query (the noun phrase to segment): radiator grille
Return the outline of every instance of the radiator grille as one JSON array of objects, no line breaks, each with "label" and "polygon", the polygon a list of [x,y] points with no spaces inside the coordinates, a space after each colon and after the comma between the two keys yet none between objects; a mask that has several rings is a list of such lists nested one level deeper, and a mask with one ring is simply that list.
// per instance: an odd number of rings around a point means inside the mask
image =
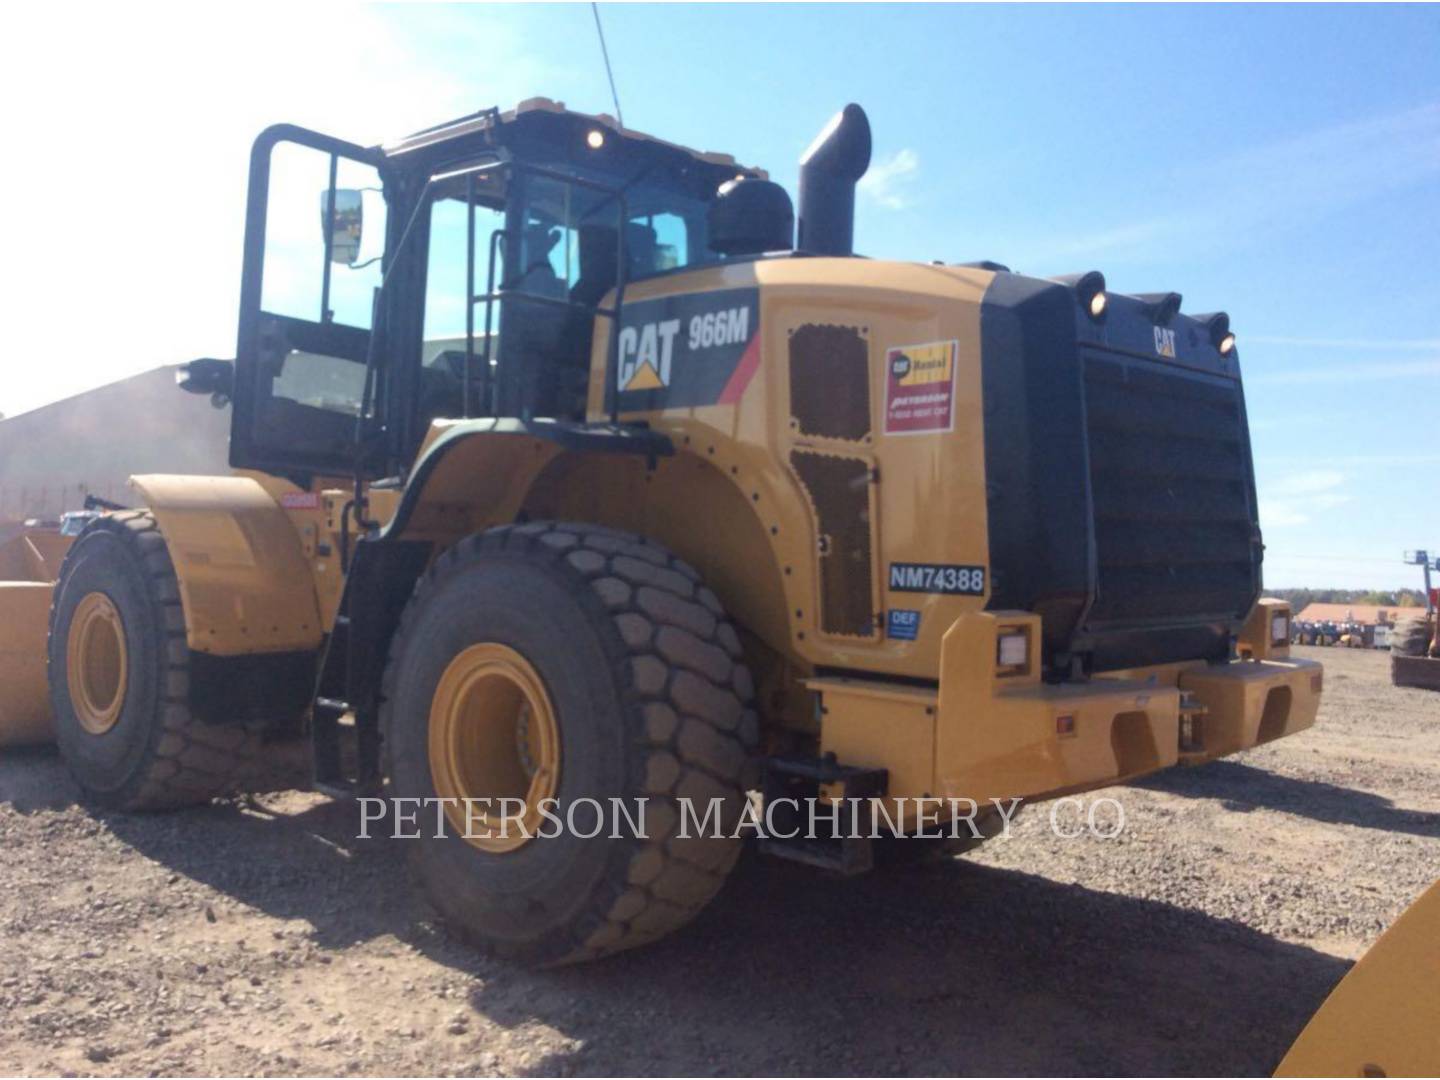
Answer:
[{"label": "radiator grille", "polygon": [[855,327],[805,323],[794,330],[789,337],[789,362],[791,409],[795,428],[803,435],[857,441],[870,434],[869,370],[868,343],[861,330]]},{"label": "radiator grille", "polygon": [[1253,531],[1253,483],[1240,385],[1146,362],[1129,362],[1090,352],[1083,357],[1089,463],[1097,565],[1096,596],[1087,621],[1091,627],[1165,620],[1191,621],[1205,617],[1243,618],[1258,588],[1259,554]]},{"label": "radiator grille", "polygon": [[797,450],[791,453],[791,462],[813,506],[820,538],[821,626],[826,633],[846,636],[869,637],[878,632],[874,615],[870,501],[871,470],[868,461]]}]

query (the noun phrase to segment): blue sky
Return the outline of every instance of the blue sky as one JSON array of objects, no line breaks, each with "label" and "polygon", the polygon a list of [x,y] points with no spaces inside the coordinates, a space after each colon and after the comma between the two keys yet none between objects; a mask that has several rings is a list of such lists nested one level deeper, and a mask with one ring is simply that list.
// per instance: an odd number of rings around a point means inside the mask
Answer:
[{"label": "blue sky", "polygon": [[[793,188],[796,157],[825,120],[847,100],[865,105],[876,133],[876,161],[860,199],[856,243],[871,256],[955,260],[991,258],[1039,275],[1099,268],[1120,291],[1182,291],[1187,311],[1229,310],[1247,379],[1270,586],[1394,587],[1420,579],[1398,562],[1402,548],[1440,545],[1436,423],[1440,418],[1440,6],[1008,7],[605,5],[602,11],[627,124],[682,143],[730,152]],[[368,143],[480,107],[542,94],[587,111],[611,111],[589,6],[354,7],[250,4],[167,11],[53,8],[12,21],[2,72],[13,153],[1,184],[8,205],[28,208],[12,222],[7,270],[13,356],[0,391],[0,409],[12,413],[155,364],[232,352],[248,141],[269,121],[288,120]],[[59,348],[66,339],[85,342],[78,356]]]}]

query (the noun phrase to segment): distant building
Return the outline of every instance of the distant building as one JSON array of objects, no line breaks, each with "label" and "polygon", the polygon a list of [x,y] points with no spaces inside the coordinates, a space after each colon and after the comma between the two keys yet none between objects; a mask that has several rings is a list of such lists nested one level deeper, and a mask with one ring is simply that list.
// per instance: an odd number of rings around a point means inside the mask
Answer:
[{"label": "distant building", "polygon": [[149,473],[228,475],[229,409],[215,409],[206,397],[182,392],[176,384],[177,365],[166,365],[0,421],[0,523],[31,518],[58,518],[63,511],[80,509],[88,493],[130,506],[135,495],[127,486],[128,476]]},{"label": "distant building", "polygon": [[1311,603],[1295,617],[1297,622],[1330,622],[1338,624],[1357,623],[1363,626],[1386,627],[1392,626],[1399,619],[1425,616],[1424,607],[1405,607],[1390,605],[1370,605],[1343,603]]}]

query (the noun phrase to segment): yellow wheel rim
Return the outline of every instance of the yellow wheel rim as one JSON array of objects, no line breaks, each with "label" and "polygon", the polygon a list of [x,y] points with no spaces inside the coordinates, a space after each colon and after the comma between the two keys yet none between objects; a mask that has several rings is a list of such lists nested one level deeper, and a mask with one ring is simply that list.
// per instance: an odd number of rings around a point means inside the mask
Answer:
[{"label": "yellow wheel rim", "polygon": [[74,612],[67,637],[66,674],[70,699],[79,723],[86,732],[97,735],[105,734],[118,722],[124,702],[128,679],[128,654],[123,623],[117,609],[108,596],[100,592],[92,592],[83,597]]},{"label": "yellow wheel rim", "polygon": [[452,660],[439,680],[429,715],[428,750],[432,779],[451,828],[478,849],[492,853],[513,852],[533,838],[541,821],[540,804],[556,795],[560,768],[560,740],[554,710],[543,682],[531,664],[515,650],[497,643],[483,643],[467,647]]}]

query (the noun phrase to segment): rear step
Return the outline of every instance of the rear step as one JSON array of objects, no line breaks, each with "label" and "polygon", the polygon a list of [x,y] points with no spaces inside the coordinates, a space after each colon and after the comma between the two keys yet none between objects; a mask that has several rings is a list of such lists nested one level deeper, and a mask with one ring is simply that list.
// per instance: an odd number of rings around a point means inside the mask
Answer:
[{"label": "rear step", "polygon": [[379,760],[378,725],[361,723],[348,702],[322,697],[316,699],[313,707],[311,728],[314,771],[313,786],[315,790],[335,798],[349,798],[378,795],[383,787],[378,769],[365,765]]},{"label": "rear step", "polygon": [[1192,691],[1181,690],[1178,710],[1179,716],[1179,734],[1178,757],[1181,764],[1206,760],[1204,732],[1205,719],[1209,711],[1208,706],[1202,704]]},{"label": "rear step", "polygon": [[315,699],[312,711],[311,728],[314,790],[336,798],[352,798],[379,794],[383,786],[380,766],[380,742],[377,716],[364,716],[342,697],[346,676],[341,663],[348,658],[350,639],[350,618],[342,613],[336,619],[319,680],[320,692]]},{"label": "rear step", "polygon": [[[767,830],[758,843],[761,854],[787,859],[849,875],[867,872],[874,867],[871,799],[883,797],[888,787],[888,771],[840,765],[831,754],[823,758],[799,756],[778,756],[764,759],[763,791]],[[833,828],[819,800],[838,800]],[[806,836],[810,822],[809,806],[816,806],[816,836]],[[780,800],[794,800],[794,806]]]}]

